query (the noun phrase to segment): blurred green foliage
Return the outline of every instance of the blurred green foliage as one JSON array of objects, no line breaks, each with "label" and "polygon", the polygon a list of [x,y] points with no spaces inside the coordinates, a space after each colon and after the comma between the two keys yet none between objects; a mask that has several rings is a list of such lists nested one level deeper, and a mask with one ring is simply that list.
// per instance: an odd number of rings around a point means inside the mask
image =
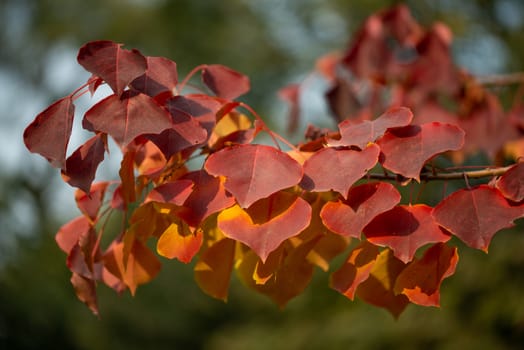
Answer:
[{"label": "blurred green foliage", "polygon": [[[524,226],[521,220],[516,229],[499,233],[493,241],[489,255],[469,249],[460,249],[460,261],[456,274],[444,282],[442,290],[442,310],[410,306],[397,322],[386,312],[358,301],[351,302],[327,287],[328,275],[318,271],[310,288],[282,310],[243,286],[233,277],[228,304],[211,299],[200,291],[193,280],[191,267],[165,260],[161,274],[153,283],[139,288],[136,297],[118,296],[104,287],[99,288],[101,319],[97,319],[76,298],[70,284],[64,256],[55,245],[53,234],[70,213],[56,216],[49,210],[48,203],[57,189],[52,180],[60,175],[28,164],[16,173],[0,172],[0,217],[1,221],[0,260],[0,349],[145,349],[275,349],[420,349],[519,349],[524,343]],[[203,0],[91,0],[0,0],[0,71],[7,71],[44,94],[47,102],[68,92],[52,88],[58,82],[48,79],[48,63],[54,48],[65,47],[74,51],[86,41],[108,38],[139,49],[146,55],[166,56],[177,62],[181,76],[199,63],[222,63],[251,76],[253,89],[246,100],[264,116],[273,113],[277,104],[276,89],[303,78],[318,56],[331,50],[344,49],[352,33],[369,14],[396,1],[238,0],[207,1]],[[524,60],[523,36],[524,6],[519,0],[477,0],[469,2],[429,1],[408,1],[416,17],[426,24],[439,19],[449,24],[457,37],[455,48],[459,62],[484,74],[494,67],[495,73],[521,71]],[[12,215],[14,198],[23,198],[29,209],[17,220]],[[2,128],[14,128],[12,110],[0,109]],[[500,52],[477,52],[477,47],[501,48]],[[27,219],[33,222],[28,233],[18,223]],[[35,116],[24,116],[21,128]],[[20,96],[20,103],[25,103],[27,96]],[[490,67],[491,56],[498,56]]]}]

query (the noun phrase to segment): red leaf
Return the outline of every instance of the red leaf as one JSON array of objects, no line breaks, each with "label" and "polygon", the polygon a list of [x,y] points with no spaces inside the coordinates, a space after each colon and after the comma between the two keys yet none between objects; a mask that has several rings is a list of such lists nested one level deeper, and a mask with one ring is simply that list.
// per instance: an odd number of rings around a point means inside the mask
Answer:
[{"label": "red leaf", "polygon": [[104,152],[106,148],[106,135],[102,134],[98,134],[82,144],[66,161],[66,165],[62,171],[62,178],[70,185],[78,188],[87,193],[90,191],[91,184],[95,177],[98,166],[104,160]]},{"label": "red leaf", "polygon": [[157,243],[157,251],[160,255],[170,259],[176,258],[183,263],[189,263],[201,247],[203,236],[202,231],[197,230],[195,234],[188,232],[183,233],[179,231],[189,231],[184,229],[184,224],[180,224],[172,223],[161,235]]},{"label": "red leaf", "polygon": [[207,65],[202,72],[202,81],[219,97],[230,100],[234,99],[248,92],[250,88],[250,83],[248,77],[225,66],[217,64],[212,65]]},{"label": "red leaf", "polygon": [[320,215],[325,226],[334,232],[344,236],[349,236],[359,238],[363,229],[376,216],[391,209],[400,202],[400,195],[393,185],[383,182],[375,182],[361,185],[350,189],[347,200],[334,202],[327,202],[321,210]]},{"label": "red leaf", "polygon": [[437,243],[426,251],[421,259],[416,259],[405,268],[399,275],[396,280],[394,289],[397,294],[401,293],[407,296],[410,302],[424,306],[440,306],[440,286],[443,280],[454,273],[458,260],[458,253],[456,247],[450,247],[442,243]]},{"label": "red leaf", "polygon": [[344,295],[353,301],[357,287],[368,278],[370,273],[379,254],[378,247],[364,240],[361,244],[353,249],[348,256],[344,264],[330,276],[330,287]]},{"label": "red leaf", "polygon": [[516,202],[521,202],[524,198],[524,161],[513,166],[497,181],[496,186],[506,198]]},{"label": "red leaf", "polygon": [[66,157],[67,147],[71,134],[75,107],[70,96],[61,99],[55,102],[46,109],[37,115],[35,119],[24,131],[24,142],[29,151],[39,154],[47,159],[53,167],[59,168],[63,168]]},{"label": "red leaf", "polygon": [[86,235],[89,230],[91,229],[91,225],[88,218],[82,215],[73,219],[62,226],[58,231],[55,237],[57,243],[61,250],[68,254],[70,253],[73,248],[77,243],[82,235]]},{"label": "red leaf", "polygon": [[225,103],[224,101],[219,101],[219,99],[207,95],[197,94],[191,94],[182,96],[179,95],[169,99],[168,106],[171,111],[175,109],[186,113],[196,119],[207,131],[210,136],[216,123],[216,115]]},{"label": "red leaf", "polygon": [[99,210],[102,205],[105,193],[108,186],[110,182],[99,182],[92,185],[88,194],[84,191],[80,190],[75,191],[75,200],[78,207],[83,214],[93,222],[95,221],[98,215]]},{"label": "red leaf", "polygon": [[191,194],[193,190],[193,181],[186,179],[181,179],[165,183],[154,188],[147,196],[143,202],[146,203],[153,201],[168,203],[172,203],[181,206]]},{"label": "red leaf", "polygon": [[337,146],[356,146],[363,150],[368,143],[376,141],[379,138],[390,128],[402,127],[410,124],[413,118],[413,114],[408,108],[402,107],[397,108],[392,108],[376,119],[372,121],[365,120],[356,123],[349,119],[343,121],[339,124],[339,128],[341,136],[340,140],[328,139],[328,146],[336,147]]},{"label": "red leaf", "polygon": [[289,107],[289,114],[288,131],[291,132],[295,131],[297,129],[299,120],[300,112],[300,106],[299,102],[300,94],[300,84],[291,84],[283,88],[278,91],[278,96],[283,100],[288,103]]},{"label": "red leaf", "polygon": [[177,104],[173,103],[172,100],[168,100],[167,106],[172,117],[173,123],[172,128],[170,128],[157,135],[147,135],[147,138],[154,142],[166,157],[167,160],[173,155],[187,148],[196,146],[203,143],[207,140],[208,134],[206,130],[197,120],[187,113],[176,108]]},{"label": "red leaf", "polygon": [[406,263],[412,260],[417,249],[428,243],[443,242],[448,240],[452,237],[443,231],[434,220],[431,214],[432,208],[425,205],[422,204],[413,206],[398,206],[390,210],[375,217],[364,229],[364,234],[370,242],[377,245],[390,247],[397,258]]},{"label": "red leaf", "polygon": [[178,215],[192,227],[197,227],[205,219],[209,216],[226,208],[232,206],[235,202],[233,197],[225,191],[223,182],[218,178],[212,177],[203,170],[187,173],[180,180],[189,180],[194,183],[193,190],[184,203]]},{"label": "red leaf", "polygon": [[124,210],[127,209],[127,205],[135,201],[136,199],[136,193],[134,171],[134,153],[130,152],[126,152],[121,162],[121,166],[119,171],[119,175],[121,180],[121,185],[119,188],[119,194],[123,201],[122,205],[123,205]]},{"label": "red leaf", "polygon": [[398,128],[388,130],[382,138],[377,142],[382,152],[380,161],[384,167],[407,178],[413,178],[419,181],[420,172],[426,161],[438,154],[452,150],[459,150],[464,143],[464,131],[458,127],[453,125],[434,122],[418,126],[414,125]]},{"label": "red leaf", "polygon": [[457,191],[444,199],[433,211],[433,215],[437,223],[458,237],[469,246],[487,252],[491,239],[499,230],[513,226],[513,221],[518,218],[524,216],[524,205],[516,206],[511,206],[499,191],[486,185],[482,185],[472,189],[466,189]]},{"label": "red leaf", "polygon": [[122,44],[118,44],[111,41],[94,41],[86,44],[80,48],[77,59],[79,63],[88,71],[101,78],[108,84],[117,95],[121,96],[124,90],[133,80],[141,75],[146,71],[147,65],[146,59],[139,51],[135,50],[130,51],[125,49],[121,49]]},{"label": "red leaf", "polygon": [[147,63],[147,69],[145,73],[131,82],[131,86],[136,90],[152,97],[153,97],[163,92],[173,92],[178,82],[177,67],[176,63],[164,57],[153,57],[150,56],[146,57]]},{"label": "red leaf", "polygon": [[138,93],[131,93],[127,91],[121,96],[112,95],[102,100],[87,111],[84,117],[83,124],[85,128],[91,131],[98,131],[106,133],[113,137],[120,146],[125,147],[139,135],[148,134],[158,134],[165,130],[173,127],[173,122],[170,114],[150,97],[146,95]]},{"label": "red leaf", "polygon": [[283,152],[269,146],[248,144],[250,145],[237,145],[223,149],[209,156],[205,164],[206,171],[215,176],[222,176],[226,177],[225,188],[234,195],[241,207],[246,208],[259,199],[264,198],[280,190],[296,185],[302,177],[302,168],[300,164]]},{"label": "red leaf", "polygon": [[70,280],[74,288],[76,294],[79,300],[86,304],[93,313],[93,314],[98,315],[99,313],[97,299],[96,288],[96,284],[94,280],[86,278],[74,272]]},{"label": "red leaf", "polygon": [[236,205],[221,212],[218,216],[217,220],[219,229],[228,237],[241,242],[252,248],[262,260],[264,262],[269,254],[280,246],[280,244],[289,238],[297,235],[309,225],[312,211],[310,205],[303,199],[284,192],[279,192],[273,196],[257,203],[252,206],[246,211]]},{"label": "red leaf", "polygon": [[324,148],[312,155],[304,164],[304,176],[300,184],[301,187],[309,191],[320,192],[332,190],[339,192],[346,199],[350,188],[354,183],[365,175],[377,163],[380,150],[376,144],[371,144],[362,151],[328,148]]}]

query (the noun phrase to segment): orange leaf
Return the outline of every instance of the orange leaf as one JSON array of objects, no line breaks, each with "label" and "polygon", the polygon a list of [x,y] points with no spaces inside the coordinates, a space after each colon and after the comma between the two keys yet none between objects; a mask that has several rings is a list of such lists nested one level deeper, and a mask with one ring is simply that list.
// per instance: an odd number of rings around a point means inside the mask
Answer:
[{"label": "orange leaf", "polygon": [[236,241],[225,238],[218,241],[205,250],[201,255],[195,266],[194,271],[195,280],[201,289],[207,294],[215,298],[226,301],[228,296],[228,292],[234,260],[235,249]]},{"label": "orange leaf", "polygon": [[353,300],[357,287],[368,278],[371,271],[379,254],[378,247],[365,241],[350,252],[344,264],[335,272],[330,276],[330,287],[336,290],[350,299]]},{"label": "orange leaf", "polygon": [[311,218],[311,207],[306,201],[301,198],[285,192],[280,192],[270,197],[262,200],[256,203],[245,212],[238,204],[221,212],[218,216],[218,226],[225,236],[241,242],[253,249],[264,262],[269,254],[276,249],[283,242],[289,238],[297,235],[308,226]]},{"label": "orange leaf", "polygon": [[[191,233],[187,227],[187,224],[185,228],[183,223],[178,224],[172,223],[161,235],[157,243],[157,251],[160,255],[170,259],[176,258],[180,261],[187,264],[191,261],[194,256],[199,250],[202,244],[203,233],[198,230],[195,234]],[[186,231],[184,236],[180,231]]]},{"label": "orange leaf", "polygon": [[427,250],[422,258],[411,262],[399,275],[396,280],[394,289],[397,294],[401,293],[407,296],[412,303],[425,306],[440,306],[440,294],[439,290],[443,279],[452,275],[455,271],[456,266],[458,262],[458,255],[457,248],[448,246],[442,243],[438,243]]},{"label": "orange leaf", "polygon": [[402,272],[406,265],[394,256],[392,250],[386,249],[379,254],[372,269],[368,278],[358,286],[356,294],[359,298],[375,306],[385,308],[396,318],[401,314],[409,302],[406,296],[402,294],[396,295],[393,288],[398,275]]}]

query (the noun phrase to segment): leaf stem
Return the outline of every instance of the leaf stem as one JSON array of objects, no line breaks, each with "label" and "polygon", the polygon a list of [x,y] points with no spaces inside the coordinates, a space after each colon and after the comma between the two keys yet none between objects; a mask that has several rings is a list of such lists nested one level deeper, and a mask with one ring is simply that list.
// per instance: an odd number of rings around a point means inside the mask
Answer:
[{"label": "leaf stem", "polygon": [[183,81],[180,84],[179,83],[177,88],[179,92],[182,92],[185,86],[192,77],[194,75],[198,72],[206,68],[208,66],[205,64],[201,64],[192,69],[186,76]]}]

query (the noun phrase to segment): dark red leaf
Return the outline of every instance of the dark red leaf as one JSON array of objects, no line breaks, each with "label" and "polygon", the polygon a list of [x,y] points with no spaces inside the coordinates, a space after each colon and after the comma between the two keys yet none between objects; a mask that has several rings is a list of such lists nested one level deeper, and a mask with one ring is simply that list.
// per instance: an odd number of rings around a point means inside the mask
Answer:
[{"label": "dark red leaf", "polygon": [[144,94],[126,91],[122,96],[112,95],[102,100],[87,111],[84,117],[83,124],[85,128],[91,131],[103,132],[109,134],[121,147],[125,147],[139,135],[150,134],[158,134],[165,130],[173,127],[173,121],[168,111],[163,108],[159,105],[150,97]]},{"label": "dark red leaf", "polygon": [[444,199],[433,211],[433,215],[437,223],[458,237],[469,246],[487,252],[491,239],[499,230],[513,226],[513,221],[518,218],[524,216],[524,205],[516,206],[511,206],[504,197],[500,191],[487,185],[483,185],[470,189],[466,189],[457,191]]},{"label": "dark red leaf", "polygon": [[189,180],[194,184],[192,192],[184,203],[178,215],[192,227],[197,227],[205,219],[209,216],[226,208],[232,206],[235,202],[234,198],[225,190],[223,181],[208,174],[203,169],[185,174],[180,180]]},{"label": "dark red leaf", "polygon": [[134,80],[131,83],[132,88],[150,96],[153,97],[163,92],[173,92],[178,82],[177,67],[175,62],[163,57],[155,57],[150,56],[146,57],[147,63],[147,69],[145,73]]},{"label": "dark red leaf", "polygon": [[104,160],[104,152],[106,148],[106,135],[102,134],[97,134],[82,145],[66,160],[66,164],[61,173],[64,180],[70,185],[78,188],[89,194],[91,185],[95,177],[98,166]]},{"label": "dark red leaf", "polygon": [[111,41],[94,41],[86,44],[80,48],[77,59],[79,63],[88,71],[101,78],[108,84],[117,95],[121,95],[126,87],[136,78],[140,76],[146,71],[147,65],[146,59],[139,51],[135,50],[130,51],[121,48],[122,44],[118,44]]},{"label": "dark red leaf", "polygon": [[217,118],[217,114],[226,102],[210,96],[201,94],[189,94],[191,95],[175,96],[169,100],[169,109],[172,111],[176,109],[184,112],[196,119],[207,131],[210,136],[216,123]]},{"label": "dark red leaf", "polygon": [[187,199],[191,194],[193,190],[193,181],[186,179],[181,179],[165,183],[158,186],[153,189],[147,196],[143,202],[146,203],[153,201],[168,203],[172,203],[181,206]]},{"label": "dark red leaf", "polygon": [[437,243],[426,251],[421,259],[416,259],[407,266],[399,275],[396,280],[394,290],[398,294],[402,293],[407,296],[410,302],[420,305],[427,306],[440,306],[440,286],[443,280],[454,273],[458,260],[458,255],[457,248],[448,246],[442,243]]},{"label": "dark red leaf", "polygon": [[300,164],[285,153],[273,147],[262,145],[235,145],[221,150],[209,156],[205,164],[206,171],[215,176],[224,176],[226,179],[225,188],[234,195],[238,203],[244,208],[249,206],[256,201],[266,197],[280,190],[296,185],[302,177],[302,168]]},{"label": "dark red leaf", "polygon": [[440,153],[453,150],[459,150],[464,143],[464,131],[455,125],[437,123],[436,122],[419,125],[412,125],[388,130],[382,138],[377,142],[382,152],[380,161],[384,167],[407,178],[412,178],[419,181],[420,172],[426,161]]},{"label": "dark red leaf", "polygon": [[79,300],[86,304],[93,313],[93,314],[98,315],[99,313],[97,299],[96,288],[96,284],[94,280],[86,278],[74,272],[70,280],[74,288],[76,294]]},{"label": "dark red leaf", "polygon": [[71,134],[75,107],[70,96],[61,99],[55,102],[42,112],[38,114],[33,122],[24,130],[24,142],[29,151],[39,154],[47,159],[53,167],[60,168],[64,168],[66,156],[67,147]]},{"label": "dark red leaf", "polygon": [[368,143],[375,141],[383,135],[387,129],[406,126],[413,120],[413,114],[409,109],[404,107],[399,107],[395,108],[392,108],[376,119],[372,121],[365,120],[358,122],[349,119],[343,121],[339,124],[339,128],[341,136],[340,140],[328,139],[328,146],[356,146],[363,150],[366,147]]},{"label": "dark red leaf", "polygon": [[513,201],[518,202],[522,201],[524,198],[524,162],[521,162],[511,167],[504,175],[502,175],[496,184],[497,187],[502,193],[505,197]]},{"label": "dark red leaf", "polygon": [[375,182],[361,185],[350,189],[347,200],[334,202],[327,202],[321,210],[320,215],[325,226],[334,232],[344,236],[349,236],[359,238],[363,229],[373,218],[382,213],[391,209],[400,202],[400,195],[393,185],[383,182]]},{"label": "dark red leaf", "polygon": [[202,72],[202,81],[219,97],[230,100],[234,99],[248,92],[250,88],[250,83],[248,77],[225,66],[217,64],[212,65],[207,65]]},{"label": "dark red leaf", "polygon": [[380,150],[376,144],[372,144],[361,151],[343,149],[325,148],[313,154],[304,164],[304,176],[300,184],[302,188],[309,191],[320,192],[332,190],[339,192],[346,199],[350,188],[354,183],[365,175],[377,163]]},{"label": "dark red leaf", "polygon": [[417,249],[428,243],[445,242],[449,240],[451,236],[442,230],[435,221],[432,216],[432,208],[422,204],[411,206],[398,206],[390,210],[375,217],[364,229],[364,234],[370,242],[377,245],[390,247],[397,258],[406,263],[412,260]]}]

